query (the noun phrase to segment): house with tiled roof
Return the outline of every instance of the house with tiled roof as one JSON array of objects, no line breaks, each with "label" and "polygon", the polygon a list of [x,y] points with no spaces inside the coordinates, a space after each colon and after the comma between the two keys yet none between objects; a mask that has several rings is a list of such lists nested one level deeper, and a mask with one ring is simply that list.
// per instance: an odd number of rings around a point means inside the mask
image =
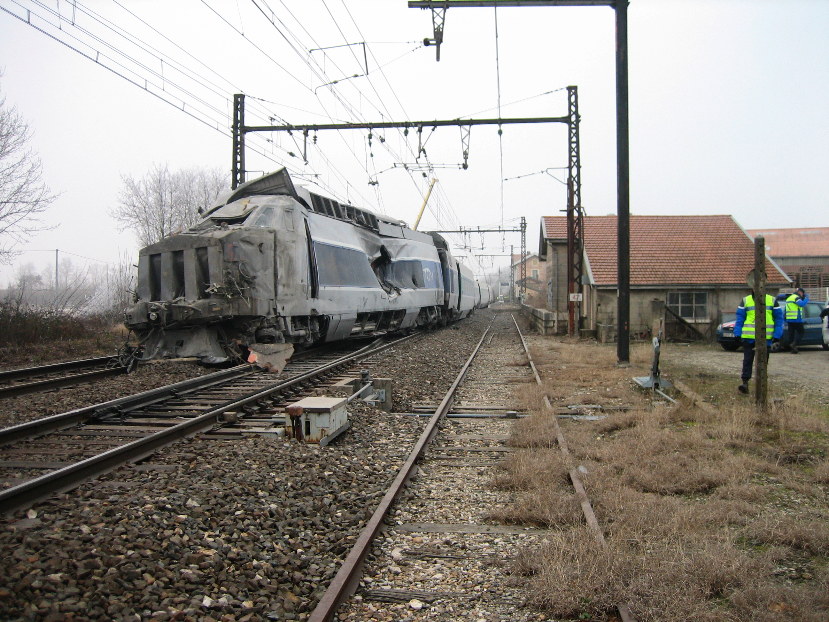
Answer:
[{"label": "house with tiled roof", "polygon": [[[670,216],[650,216],[630,215],[630,335],[648,338],[656,321],[662,318],[666,337],[681,339],[711,338],[724,312],[733,312],[747,291],[747,276],[754,266],[754,241],[730,215]],[[603,216],[585,216],[584,221],[582,295],[576,315],[580,330],[594,332],[602,342],[616,339],[618,274],[617,265],[617,216]],[[567,330],[568,304],[566,216],[542,217],[538,257],[547,262],[548,309],[560,320],[560,332]],[[768,292],[773,294],[789,286],[789,279],[776,263],[767,256],[766,267]]]},{"label": "house with tiled roof", "polygon": [[[526,301],[530,304],[544,304],[545,289],[542,279],[544,265],[536,254],[532,254],[522,259],[521,254],[513,254],[511,266],[512,276],[512,282],[514,285],[514,289],[512,293],[512,299],[517,300],[521,292],[522,284],[524,285],[524,293]],[[524,264],[525,280],[522,280],[522,263]]]},{"label": "house with tiled roof", "polygon": [[802,287],[808,291],[812,299],[825,301],[829,296],[829,247],[829,227],[818,228],[756,229],[746,230],[751,237],[764,236],[767,252],[792,280],[796,286]]}]

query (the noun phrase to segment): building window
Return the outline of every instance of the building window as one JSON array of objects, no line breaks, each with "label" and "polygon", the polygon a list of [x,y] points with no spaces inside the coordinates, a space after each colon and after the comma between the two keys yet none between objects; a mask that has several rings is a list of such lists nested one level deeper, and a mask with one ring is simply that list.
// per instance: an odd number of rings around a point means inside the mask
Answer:
[{"label": "building window", "polygon": [[539,271],[537,269],[533,269],[531,272],[533,280],[534,279],[538,279],[539,275]]},{"label": "building window", "polygon": [[684,319],[692,321],[707,321],[709,318],[708,313],[707,292],[669,292],[667,298],[667,307],[677,315]]}]

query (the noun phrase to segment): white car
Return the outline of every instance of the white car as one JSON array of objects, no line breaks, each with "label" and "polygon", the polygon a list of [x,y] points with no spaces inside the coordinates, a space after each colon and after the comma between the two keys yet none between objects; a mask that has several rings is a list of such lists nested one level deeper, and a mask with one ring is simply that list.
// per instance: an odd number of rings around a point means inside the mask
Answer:
[{"label": "white car", "polygon": [[[823,337],[823,350],[829,350],[829,315],[823,317],[822,339]],[[824,310],[829,310],[829,300],[827,300],[826,306]]]}]

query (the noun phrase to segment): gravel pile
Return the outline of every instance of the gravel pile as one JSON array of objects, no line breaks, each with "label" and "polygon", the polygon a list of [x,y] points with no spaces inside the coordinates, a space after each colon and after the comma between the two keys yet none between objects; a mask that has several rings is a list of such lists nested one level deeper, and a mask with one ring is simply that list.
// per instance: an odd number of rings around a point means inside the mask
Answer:
[{"label": "gravel pile", "polygon": [[[237,441],[190,439],[158,454],[142,464],[122,468],[97,481],[0,523],[0,618],[11,620],[294,620],[306,618],[415,442],[425,421],[386,413],[355,402],[348,408],[353,429],[327,448],[259,436]],[[404,410],[414,401],[433,399],[450,385],[480,333],[484,318],[477,318],[400,347],[372,366],[374,375],[394,378],[395,410]],[[30,396],[17,401],[14,416],[20,421],[44,415],[44,407],[59,412],[172,382],[203,372],[200,367],[171,363],[142,367],[136,375],[114,378],[81,391],[81,395],[60,397]]]}]

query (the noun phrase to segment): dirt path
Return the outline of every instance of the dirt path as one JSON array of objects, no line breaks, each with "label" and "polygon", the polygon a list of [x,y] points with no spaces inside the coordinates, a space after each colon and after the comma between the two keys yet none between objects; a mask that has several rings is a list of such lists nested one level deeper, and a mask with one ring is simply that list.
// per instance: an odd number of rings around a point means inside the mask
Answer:
[{"label": "dirt path", "polygon": [[[791,390],[801,390],[813,394],[822,401],[829,402],[829,353],[818,346],[803,348],[797,355],[786,352],[772,354],[769,361],[769,370],[770,386],[774,389],[777,381],[781,390],[787,394]],[[715,345],[692,345],[668,343],[662,346],[660,358],[660,371],[670,379],[671,369],[689,366],[734,376],[735,391],[738,385],[743,355],[742,350],[728,352]]]}]

